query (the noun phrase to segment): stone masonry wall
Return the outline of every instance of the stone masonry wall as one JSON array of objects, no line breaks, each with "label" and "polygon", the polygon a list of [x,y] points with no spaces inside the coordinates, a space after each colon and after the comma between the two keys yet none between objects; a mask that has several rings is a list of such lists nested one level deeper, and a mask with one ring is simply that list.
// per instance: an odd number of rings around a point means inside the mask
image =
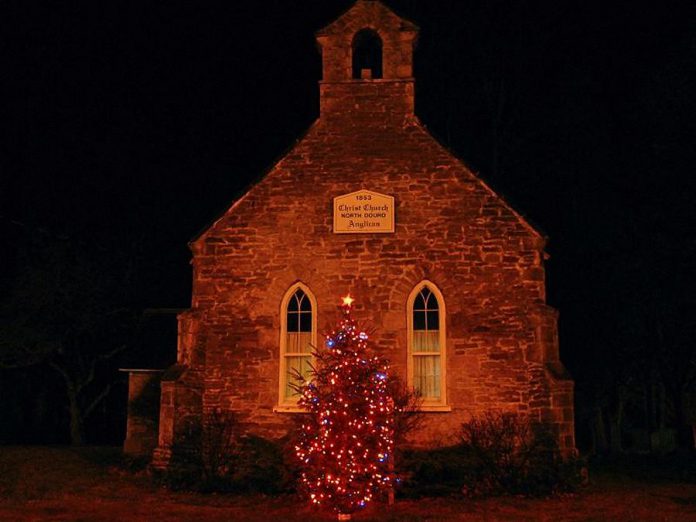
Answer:
[{"label": "stone masonry wall", "polygon": [[[298,280],[308,285],[317,298],[320,330],[327,331],[338,317],[336,306],[341,295],[351,292],[359,302],[355,314],[376,327],[375,342],[392,361],[396,372],[406,375],[406,300],[413,287],[426,278],[441,288],[447,307],[447,389],[452,412],[428,414],[429,419],[417,442],[436,444],[450,442],[459,424],[473,414],[492,408],[526,413],[545,421],[562,422],[553,413],[554,377],[545,369],[548,361],[558,361],[554,325],[544,321],[549,310],[544,303],[543,239],[457,160],[430,137],[412,113],[395,111],[393,98],[382,95],[385,89],[403,90],[402,82],[380,81],[354,86],[352,99],[341,85],[341,103],[354,109],[322,117],[295,148],[257,185],[193,245],[194,275],[193,313],[201,317],[196,329],[206,334],[204,408],[234,408],[259,435],[281,436],[287,428],[287,415],[272,411],[278,400],[280,302],[287,289]],[[361,189],[373,190],[396,197],[396,233],[388,235],[337,235],[332,232],[332,197]],[[334,85],[322,86],[328,92]]]},{"label": "stone masonry wall", "polygon": [[[393,370],[405,377],[407,360],[407,297],[416,285],[426,279],[438,286],[446,302],[446,382],[449,411],[427,413],[425,426],[413,438],[412,443],[433,446],[454,442],[461,423],[474,415],[491,409],[525,414],[552,427],[565,454],[573,452],[573,386],[558,358],[557,313],[545,304],[544,238],[427,132],[413,112],[414,83],[398,65],[412,49],[416,27],[389,19],[379,31],[393,43],[385,53],[385,79],[352,82],[336,71],[348,71],[346,52],[330,48],[350,41],[339,31],[374,25],[377,2],[359,1],[353,11],[319,34],[325,61],[325,80],[321,85],[321,116],[294,148],[193,244],[193,308],[180,316],[179,363],[201,375],[202,411],[235,410],[248,430],[264,437],[282,437],[292,426],[291,414],[277,412],[281,300],[290,286],[301,280],[317,297],[319,334],[330,330],[338,318],[339,297],[350,292],[356,299],[355,316],[376,330],[371,340],[392,362]],[[363,189],[395,196],[396,226],[394,234],[334,234],[332,230],[332,198]],[[390,18],[379,11],[380,21]]]}]

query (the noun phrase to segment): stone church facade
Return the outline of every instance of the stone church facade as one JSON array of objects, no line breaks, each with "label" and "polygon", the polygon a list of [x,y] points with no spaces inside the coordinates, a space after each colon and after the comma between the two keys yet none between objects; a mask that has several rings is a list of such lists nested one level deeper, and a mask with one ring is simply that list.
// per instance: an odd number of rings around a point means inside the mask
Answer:
[{"label": "stone church facade", "polygon": [[247,432],[273,439],[286,435],[298,410],[287,376],[294,369],[306,374],[313,345],[322,346],[322,335],[336,324],[341,295],[355,297],[354,317],[375,329],[371,339],[378,350],[391,360],[393,370],[421,394],[425,421],[412,443],[431,447],[454,442],[459,426],[471,416],[492,410],[520,413],[553,429],[563,453],[574,452],[573,384],[558,357],[557,312],[545,303],[544,237],[430,135],[414,113],[413,49],[419,29],[377,1],[358,0],[353,7],[317,34],[323,62],[319,118],[289,152],[192,243],[193,291],[191,308],[179,315],[178,363],[162,376],[158,445],[154,457],[155,465],[166,466],[180,437],[214,410],[234,411]]}]

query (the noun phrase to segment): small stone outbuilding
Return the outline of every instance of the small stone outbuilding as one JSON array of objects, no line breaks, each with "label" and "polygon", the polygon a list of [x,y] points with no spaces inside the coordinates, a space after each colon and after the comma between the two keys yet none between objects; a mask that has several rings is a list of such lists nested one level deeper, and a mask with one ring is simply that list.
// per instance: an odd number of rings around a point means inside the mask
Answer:
[{"label": "small stone outbuilding", "polygon": [[545,303],[545,237],[430,135],[414,113],[413,51],[419,29],[377,1],[358,0],[350,9],[316,35],[323,59],[319,118],[289,152],[192,243],[193,289],[191,308],[179,315],[178,363],[163,375],[156,466],[167,466],[181,437],[213,410],[234,411],[247,432],[272,439],[286,435],[298,406],[288,376],[293,369],[307,374],[313,345],[322,345],[322,335],[336,323],[341,296],[351,293],[356,300],[355,317],[374,328],[373,343],[392,363],[393,370],[422,395],[425,424],[413,437],[413,444],[436,446],[453,442],[462,421],[489,410],[522,413],[552,429],[564,454],[574,452],[573,384],[559,359],[556,311]]}]

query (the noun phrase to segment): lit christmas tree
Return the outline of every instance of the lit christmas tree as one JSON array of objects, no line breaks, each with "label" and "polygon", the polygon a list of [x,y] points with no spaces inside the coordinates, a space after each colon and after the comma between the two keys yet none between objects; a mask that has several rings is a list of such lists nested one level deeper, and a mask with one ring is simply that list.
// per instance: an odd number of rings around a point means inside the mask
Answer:
[{"label": "lit christmas tree", "polygon": [[368,335],[359,329],[351,314],[352,297],[343,298],[343,316],[337,329],[326,337],[325,349],[315,351],[316,363],[312,381],[299,387],[300,394],[299,405],[313,414],[302,426],[295,449],[300,465],[300,487],[313,504],[331,509],[338,514],[340,520],[348,520],[352,513],[364,507],[381,491],[389,490],[393,485],[392,457],[393,447],[394,405],[388,390],[389,363],[380,357],[370,354],[368,348]]}]

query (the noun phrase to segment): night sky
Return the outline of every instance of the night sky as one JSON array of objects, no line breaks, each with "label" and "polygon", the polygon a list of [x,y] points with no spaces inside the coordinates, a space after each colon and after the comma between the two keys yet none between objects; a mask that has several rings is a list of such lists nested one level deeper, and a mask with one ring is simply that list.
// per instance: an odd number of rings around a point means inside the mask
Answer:
[{"label": "night sky", "polygon": [[[397,0],[383,2],[422,28],[415,56],[416,112],[431,132],[549,237],[547,273],[549,303],[560,310],[561,356],[578,383],[578,401],[588,400],[597,368],[615,368],[630,361],[633,347],[654,342],[656,317],[682,325],[674,330],[693,332],[695,319],[696,215],[692,199],[696,192],[696,20],[692,3],[607,1]],[[14,247],[28,234],[46,234],[113,253],[136,252],[133,308],[188,307],[191,281],[187,243],[281,155],[317,117],[321,61],[313,33],[344,11],[352,2],[319,0],[239,0],[224,2],[5,3],[1,9],[4,96],[0,115],[7,133],[0,148],[0,228],[8,239],[2,253],[10,275],[19,264]]]}]

